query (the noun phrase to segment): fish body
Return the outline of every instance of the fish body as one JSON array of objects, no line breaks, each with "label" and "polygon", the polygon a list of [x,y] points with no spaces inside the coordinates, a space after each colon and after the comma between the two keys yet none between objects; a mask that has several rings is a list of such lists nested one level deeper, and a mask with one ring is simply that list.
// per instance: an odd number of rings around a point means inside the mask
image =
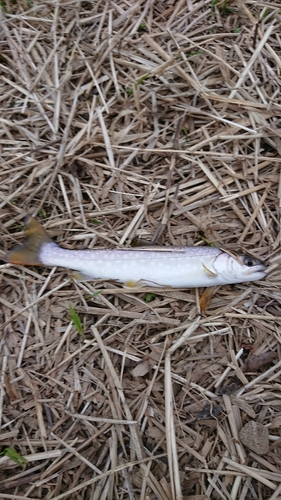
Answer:
[{"label": "fish body", "polygon": [[10,263],[26,265],[35,265],[58,266],[78,271],[77,277],[89,279],[111,279],[119,281],[132,288],[144,286],[167,286],[183,288],[205,287],[217,285],[231,284],[262,279],[266,274],[266,268],[256,259],[247,255],[234,256],[220,249],[212,247],[163,247],[132,249],[121,249],[71,250],[62,248],[53,241],[38,222],[33,217],[28,217],[25,230],[27,238],[23,245],[12,250],[7,254],[5,260]]}]

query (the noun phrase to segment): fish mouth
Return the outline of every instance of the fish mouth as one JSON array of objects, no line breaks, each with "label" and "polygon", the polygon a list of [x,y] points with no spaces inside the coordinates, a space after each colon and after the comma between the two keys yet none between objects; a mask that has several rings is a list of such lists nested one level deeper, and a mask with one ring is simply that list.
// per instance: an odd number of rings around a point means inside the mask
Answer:
[{"label": "fish mouth", "polygon": [[261,279],[267,275],[266,269],[266,266],[262,265],[258,265],[247,269],[244,274],[247,276],[257,275],[259,274]]}]

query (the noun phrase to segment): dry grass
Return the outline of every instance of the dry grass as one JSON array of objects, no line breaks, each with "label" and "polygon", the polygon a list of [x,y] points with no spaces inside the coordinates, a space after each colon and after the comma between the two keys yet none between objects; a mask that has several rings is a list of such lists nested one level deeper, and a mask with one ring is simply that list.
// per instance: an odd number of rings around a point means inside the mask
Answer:
[{"label": "dry grass", "polygon": [[[0,499],[165,500],[187,498],[191,500],[216,499],[281,499],[280,404],[280,237],[281,67],[280,2],[245,0],[170,0],[159,2],[151,0],[84,1],[2,0],[0,48],[0,148],[1,154],[0,193],[1,255],[23,239],[22,222],[26,212],[36,216],[53,237],[68,248],[128,246],[135,235],[169,245],[198,244],[203,236],[217,245],[250,252],[268,262],[272,272],[264,282],[222,287],[204,296],[206,310],[200,311],[201,290],[157,290],[153,301],[148,290],[131,293],[112,282],[73,283],[62,269],[40,269],[1,265],[1,331],[0,440],[1,450],[12,447],[28,460],[22,468],[4,455],[0,458]],[[257,455],[240,442],[239,431],[249,419],[263,424],[269,428],[270,448],[264,456]],[[69,315],[70,303],[82,320],[84,334],[79,334]]]}]

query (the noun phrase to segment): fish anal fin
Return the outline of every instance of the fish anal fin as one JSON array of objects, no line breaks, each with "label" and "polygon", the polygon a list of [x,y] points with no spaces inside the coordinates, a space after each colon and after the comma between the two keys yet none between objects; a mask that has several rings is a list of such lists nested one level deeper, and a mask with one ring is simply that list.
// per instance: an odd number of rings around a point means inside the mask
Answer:
[{"label": "fish anal fin", "polygon": [[216,278],[218,275],[214,272],[212,271],[203,264],[205,263],[202,263],[203,268],[206,273],[209,277]]},{"label": "fish anal fin", "polygon": [[40,256],[40,249],[43,244],[52,242],[52,240],[42,226],[31,216],[27,216],[25,219],[25,236],[26,238],[24,244],[16,247],[6,254],[4,258],[5,261],[13,264],[24,265],[41,265]]},{"label": "fish anal fin", "polygon": [[88,275],[85,273],[78,271],[72,271],[70,275],[69,276],[70,279],[74,279],[76,281],[82,282],[87,281],[94,280],[93,276]]}]

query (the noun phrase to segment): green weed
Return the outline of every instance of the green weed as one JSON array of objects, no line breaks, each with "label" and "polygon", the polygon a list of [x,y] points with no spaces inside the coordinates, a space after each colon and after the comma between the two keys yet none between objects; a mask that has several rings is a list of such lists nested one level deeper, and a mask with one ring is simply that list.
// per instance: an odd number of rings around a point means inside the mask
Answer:
[{"label": "green weed", "polygon": [[6,456],[18,465],[23,466],[27,463],[27,460],[22,456],[12,447],[8,447],[1,452],[0,455],[5,456]]},{"label": "green weed", "polygon": [[72,321],[76,328],[78,332],[78,333],[83,334],[83,326],[81,320],[79,316],[71,304],[69,304],[70,316],[71,321]]},{"label": "green weed", "polygon": [[147,293],[145,296],[145,302],[148,303],[152,301],[156,298],[156,295],[152,293]]}]

